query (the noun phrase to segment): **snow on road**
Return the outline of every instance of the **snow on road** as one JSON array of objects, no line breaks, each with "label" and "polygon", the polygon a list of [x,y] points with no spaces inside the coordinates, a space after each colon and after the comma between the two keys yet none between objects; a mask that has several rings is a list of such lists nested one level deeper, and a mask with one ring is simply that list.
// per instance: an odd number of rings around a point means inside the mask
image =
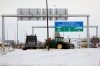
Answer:
[{"label": "snow on road", "polygon": [[4,55],[0,55],[0,66],[99,66],[100,56],[100,48],[89,48],[87,49],[50,49],[50,51],[45,50],[47,49],[43,49],[27,50],[16,49],[12,52],[8,52],[8,53]]}]

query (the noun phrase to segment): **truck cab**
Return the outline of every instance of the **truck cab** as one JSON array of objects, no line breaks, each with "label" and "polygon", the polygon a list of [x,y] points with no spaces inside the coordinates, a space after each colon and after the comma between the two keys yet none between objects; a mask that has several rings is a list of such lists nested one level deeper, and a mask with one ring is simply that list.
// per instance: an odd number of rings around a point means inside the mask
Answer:
[{"label": "truck cab", "polygon": [[35,35],[33,36],[26,36],[25,48],[24,46],[23,50],[31,49],[35,49],[37,44],[37,36]]}]

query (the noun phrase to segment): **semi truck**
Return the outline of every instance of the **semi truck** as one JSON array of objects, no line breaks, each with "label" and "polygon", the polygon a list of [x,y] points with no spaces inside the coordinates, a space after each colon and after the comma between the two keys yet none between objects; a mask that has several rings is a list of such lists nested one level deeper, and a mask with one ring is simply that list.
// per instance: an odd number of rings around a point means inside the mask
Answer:
[{"label": "semi truck", "polygon": [[25,47],[24,45],[23,50],[32,49],[36,49],[37,47],[36,48],[37,42],[37,36],[36,35],[32,36],[33,35],[29,36],[26,36]]}]

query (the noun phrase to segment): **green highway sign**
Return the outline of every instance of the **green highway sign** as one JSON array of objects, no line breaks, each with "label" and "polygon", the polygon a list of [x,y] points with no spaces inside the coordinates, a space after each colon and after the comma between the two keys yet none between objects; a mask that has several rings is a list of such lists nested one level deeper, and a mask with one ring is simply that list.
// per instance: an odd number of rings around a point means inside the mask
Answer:
[{"label": "green highway sign", "polygon": [[70,22],[67,23],[63,22],[57,22],[55,25],[55,32],[83,32],[83,22],[72,22],[74,23]]},{"label": "green highway sign", "polygon": [[63,27],[55,27],[55,32],[64,32],[65,28]]},{"label": "green highway sign", "polygon": [[82,32],[83,31],[83,27],[55,27],[55,32]]}]

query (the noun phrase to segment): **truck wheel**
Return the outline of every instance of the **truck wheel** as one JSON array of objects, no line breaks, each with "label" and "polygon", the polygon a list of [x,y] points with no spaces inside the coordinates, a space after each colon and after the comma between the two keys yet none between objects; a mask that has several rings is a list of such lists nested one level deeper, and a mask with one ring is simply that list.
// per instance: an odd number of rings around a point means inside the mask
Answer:
[{"label": "truck wheel", "polygon": [[59,42],[56,46],[57,49],[62,49],[63,47],[64,46],[60,43]]},{"label": "truck wheel", "polygon": [[24,47],[23,50],[27,50],[27,47]]},{"label": "truck wheel", "polygon": [[65,46],[65,49],[70,49],[70,44],[65,44],[64,48]]}]

